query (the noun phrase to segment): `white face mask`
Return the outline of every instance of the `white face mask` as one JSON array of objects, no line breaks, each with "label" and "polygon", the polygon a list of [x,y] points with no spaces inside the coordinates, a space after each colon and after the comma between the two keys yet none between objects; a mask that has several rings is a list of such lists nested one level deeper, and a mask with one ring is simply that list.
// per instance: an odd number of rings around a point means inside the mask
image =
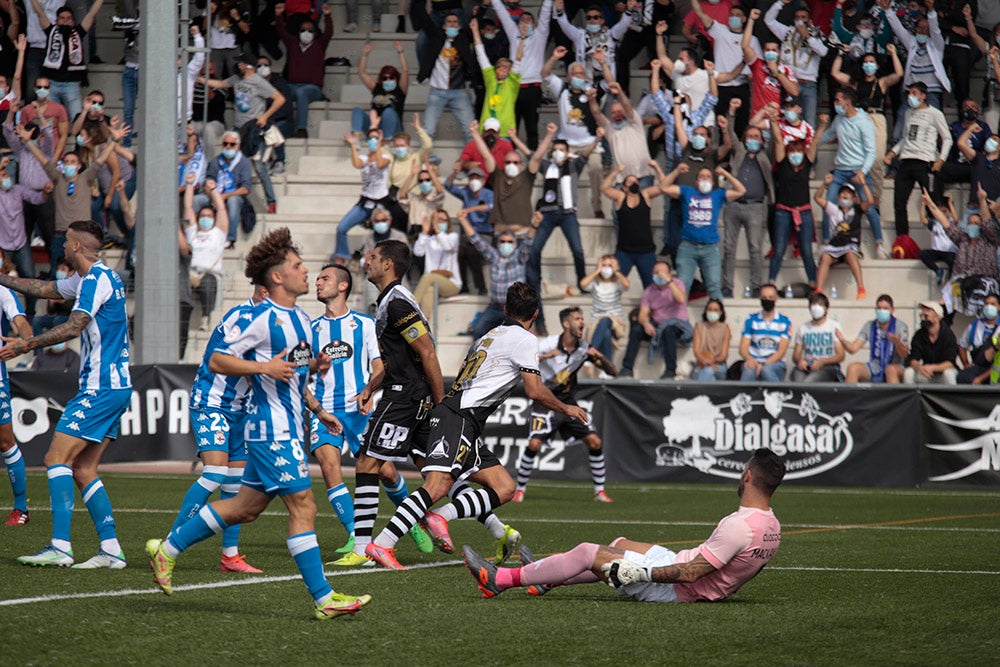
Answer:
[{"label": "white face mask", "polygon": [[300,35],[300,40],[303,44],[308,45],[312,43],[315,36],[313,32],[309,31],[301,31],[299,37]]},{"label": "white face mask", "polygon": [[698,190],[703,194],[709,194],[712,190],[712,180],[699,180],[697,186],[698,184]]},{"label": "white face mask", "polygon": [[567,156],[566,152],[562,150],[554,150],[552,154],[552,159],[557,163],[561,163],[565,161]]},{"label": "white face mask", "polygon": [[854,204],[853,198],[847,197],[842,197],[839,199],[840,207],[844,209],[849,209],[853,208]]},{"label": "white face mask", "polygon": [[822,305],[818,304],[812,304],[809,309],[811,316],[813,320],[819,320],[823,318],[826,314],[826,309]]},{"label": "white face mask", "polygon": [[477,192],[481,190],[483,186],[483,182],[478,179],[470,179],[468,185],[469,189],[473,192]]},{"label": "white face mask", "polygon": [[614,275],[615,271],[613,267],[609,266],[602,266],[600,270],[600,275],[605,279],[610,279]]},{"label": "white face mask", "polygon": [[685,73],[687,69],[686,63],[682,59],[677,59],[674,64],[674,68],[676,72],[681,73]]},{"label": "white face mask", "polygon": [[266,78],[271,75],[271,70],[270,66],[266,65],[260,65],[257,69],[257,73],[262,77]]},{"label": "white face mask", "polygon": [[509,163],[505,165],[504,170],[505,174],[510,178],[514,178],[518,176],[520,172],[520,166],[516,164]]}]

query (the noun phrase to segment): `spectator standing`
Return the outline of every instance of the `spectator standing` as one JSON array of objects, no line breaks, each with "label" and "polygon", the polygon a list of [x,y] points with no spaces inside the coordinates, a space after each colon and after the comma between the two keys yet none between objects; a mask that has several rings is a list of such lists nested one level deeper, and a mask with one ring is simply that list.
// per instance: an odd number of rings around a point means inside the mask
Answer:
[{"label": "spectator standing", "polygon": [[[194,113],[192,117],[196,133],[201,137],[207,160],[212,160],[217,156],[219,143],[222,135],[226,130],[225,122],[226,104],[225,96],[222,92],[209,87],[203,83],[197,82],[198,76],[196,71],[191,78],[195,80],[191,96]],[[208,65],[208,73],[210,77],[214,78],[216,70],[214,64],[209,60]]]},{"label": "spectator standing", "polygon": [[838,329],[835,334],[847,353],[853,354],[859,351],[867,341],[869,348],[869,362],[852,362],[847,366],[846,383],[870,382],[877,383],[899,384],[902,380],[904,371],[903,363],[909,354],[909,335],[907,325],[894,316],[894,303],[891,295],[883,294],[876,299],[875,318],[865,323],[861,328],[856,339],[852,341],[848,341],[842,330]]},{"label": "spectator standing", "polygon": [[[713,52],[714,39],[710,35],[698,14],[693,8],[683,17],[681,31],[683,36],[697,52],[700,58],[710,57]],[[708,2],[700,5],[701,13],[724,26],[728,24],[731,9],[737,4],[730,0],[708,0]]]},{"label": "spectator standing", "polygon": [[596,270],[580,281],[580,289],[590,293],[592,298],[591,313],[591,321],[588,325],[585,337],[607,360],[612,358],[614,341],[625,336],[626,324],[622,302],[622,296],[630,287],[630,282],[626,275],[621,272],[618,260],[615,255],[607,254],[599,259]]},{"label": "spectator standing", "polygon": [[45,34],[45,56],[42,63],[41,73],[51,81],[52,85],[50,93],[52,100],[63,104],[71,116],[75,117],[81,110],[81,95],[80,86],[87,74],[84,40],[103,4],[103,0],[95,0],[86,15],[77,23],[72,9],[64,5],[58,9],[55,24],[50,20],[40,0],[31,0],[32,7],[38,19],[39,26]]},{"label": "spectator standing", "polygon": [[609,94],[614,97],[607,101],[608,116],[602,113],[598,104],[596,91],[588,91],[590,110],[595,120],[597,127],[602,128],[611,153],[611,159],[617,164],[624,167],[624,172],[637,176],[641,188],[647,188],[654,184],[657,174],[650,156],[642,119],[632,106],[625,92],[617,82],[613,81],[608,83]]},{"label": "spectator standing", "polygon": [[[933,214],[928,218],[926,223],[931,233],[931,247],[919,250],[918,258],[935,274],[938,287],[941,287],[951,274],[958,247],[949,237],[945,229]],[[947,213],[950,224],[958,225],[958,217],[955,211],[950,197],[946,197],[942,205],[942,210]]]},{"label": "spectator standing", "polygon": [[[367,72],[367,60],[374,46],[369,42],[363,46],[358,68],[358,77],[372,95],[370,109],[375,111],[379,118],[379,126],[387,137],[395,137],[402,129],[403,112],[409,84],[409,68],[401,42],[395,41],[393,45],[400,59],[400,69],[390,65],[385,65],[379,70],[377,78],[373,79]],[[370,113],[356,106],[352,111],[351,130],[356,133],[365,134],[370,128]]]},{"label": "spectator standing", "polygon": [[690,343],[694,331],[688,319],[687,294],[682,280],[674,275],[668,262],[661,259],[656,262],[653,268],[653,284],[644,290],[636,320],[631,326],[628,343],[619,376],[626,378],[632,376],[635,362],[641,342],[649,340],[660,350],[665,367],[659,379],[676,379],[677,345]]},{"label": "spectator standing", "polygon": [[438,208],[434,213],[423,220],[420,233],[413,247],[413,255],[424,258],[424,272],[413,292],[414,296],[421,308],[421,312],[429,314],[434,312],[436,304],[434,290],[436,284],[439,298],[448,298],[458,294],[462,286],[462,282],[458,262],[459,234],[451,230],[451,220],[446,210]]},{"label": "spectator standing", "polygon": [[75,138],[84,128],[93,133],[102,131],[106,133],[110,128],[111,118],[104,113],[104,94],[100,91],[95,90],[90,92],[84,97],[82,111],[74,118],[69,134]]},{"label": "spectator standing", "polygon": [[982,120],[979,106],[975,100],[967,99],[961,103],[960,120],[949,125],[952,140],[951,149],[946,160],[934,176],[932,194],[935,201],[942,202],[945,185],[951,183],[969,184],[972,180],[972,163],[993,134],[991,127]]},{"label": "spectator standing", "polygon": [[[510,140],[500,137],[499,133],[500,125],[499,119],[489,117],[480,127],[477,120],[473,134],[477,134],[482,127],[482,138],[493,157],[495,162],[502,165],[505,156],[516,148],[512,142],[516,132],[509,132]],[[488,175],[487,187],[493,187],[493,174],[487,167],[474,138],[466,143],[455,165],[461,171],[467,171],[474,167],[481,169]],[[529,150],[523,155],[528,156],[534,151]]]},{"label": "spectator standing", "polygon": [[[123,37],[123,67],[121,80],[123,101],[123,122],[126,127],[132,128],[123,143],[124,147],[131,147],[134,131],[134,115],[139,83],[139,52],[138,41],[140,29],[138,6],[140,0],[117,0],[116,5],[116,12],[113,18],[113,30],[122,31]],[[193,36],[201,37],[201,45],[195,39],[193,45],[197,48],[204,48],[204,38],[198,26],[192,24],[190,31]],[[195,53],[191,60],[197,59],[202,63],[205,57],[203,53]],[[187,120],[191,120],[189,107]],[[189,91],[188,100],[192,99]]]},{"label": "spectator standing", "polygon": [[[655,26],[657,59],[665,74],[671,77],[673,92],[688,96],[690,109],[698,109],[710,91],[710,76],[708,70],[698,66],[701,61],[694,48],[682,48],[678,53],[677,59],[673,60],[669,57],[665,45],[667,26],[666,22],[662,21]],[[709,113],[702,123],[707,127],[711,127],[716,123],[714,113]]]},{"label": "spectator standing", "polygon": [[[465,215],[472,226],[488,245],[493,242],[493,230],[488,220],[493,207],[494,195],[493,191],[485,187],[485,173],[478,167],[472,167],[467,172],[467,186],[456,186],[454,181],[459,172],[458,167],[449,175],[444,184],[445,190],[462,201],[462,206],[458,215]],[[461,234],[459,249],[459,273],[463,282],[460,292],[465,293],[469,292],[469,280],[473,283],[479,295],[487,295],[483,270],[482,257],[472,245],[465,234]]]},{"label": "spectator standing", "polygon": [[485,98],[480,119],[481,124],[491,117],[500,120],[499,133],[502,135],[517,127],[515,108],[520,89],[521,76],[520,72],[524,46],[523,40],[519,42],[519,48],[513,60],[506,58],[499,59],[495,65],[491,63],[486,54],[479,31],[478,20],[474,18],[470,22],[470,27],[473,37],[475,55],[482,72],[485,88]]},{"label": "spectator standing", "polygon": [[[194,211],[194,179],[190,178],[186,184],[184,199],[184,222],[179,234],[181,253],[190,255],[189,282],[193,295],[197,297],[201,308],[199,331],[206,332],[210,330],[211,317],[217,298],[222,268],[222,260],[230,223],[226,211],[226,207],[217,190],[215,181],[207,178],[204,189],[213,204]],[[190,321],[191,307],[181,308],[181,330],[187,332]],[[180,357],[184,357],[184,350],[182,346]]]},{"label": "spectator standing", "polygon": [[[11,159],[5,156],[0,162],[0,249],[14,264],[20,277],[27,278],[35,278],[35,268],[30,240],[27,234],[24,213],[24,203],[39,206],[47,199],[52,189],[52,184],[48,181],[41,191],[33,190],[26,186],[15,182],[8,169]],[[26,316],[30,322],[34,315],[35,298],[27,297],[25,307]]]},{"label": "spectator standing", "polygon": [[751,114],[755,114],[769,103],[773,103],[779,106],[786,95],[798,96],[800,92],[798,81],[793,68],[780,62],[780,44],[775,41],[765,41],[763,54],[753,49],[753,33],[755,22],[760,16],[760,9],[752,9],[745,28],[741,44],[744,56],[744,61],[750,68],[752,79]]},{"label": "spectator standing", "polygon": [[[549,35],[552,12],[552,0],[543,0],[537,20],[530,12],[523,11],[515,23],[508,9],[502,0],[494,0],[491,5],[510,45],[509,59],[521,61],[521,75],[520,88],[515,107],[515,117],[518,124],[523,123],[527,140],[527,146],[533,151],[537,148],[539,137],[538,127],[539,119],[539,110],[542,104],[542,81],[541,68],[545,61],[545,51]],[[520,51],[521,57],[516,57]]]},{"label": "spectator standing", "polygon": [[489,218],[489,223],[493,230],[495,236],[506,231],[522,233],[533,226],[524,222],[533,220],[531,199],[534,180],[540,165],[540,158],[544,151],[537,149],[527,167],[519,153],[513,150],[506,153],[500,163],[496,161],[485,140],[475,132],[475,126],[472,126],[475,143],[486,166],[485,172],[491,175],[494,198],[494,205]]},{"label": "spectator standing", "polygon": [[224,77],[240,74],[237,61],[241,53],[241,46],[245,37],[251,30],[250,18],[249,13],[244,14],[236,4],[235,0],[222,0],[212,3],[214,6],[208,27],[211,50],[210,58],[215,65],[217,72]]},{"label": "spectator standing", "polygon": [[[605,78],[604,67],[609,66],[611,73],[615,71],[615,52],[619,44],[633,22],[633,14],[640,3],[635,0],[627,0],[626,6],[618,21],[610,29],[605,23],[604,14],[593,4],[585,10],[586,29],[582,29],[571,24],[564,9],[564,0],[554,0],[555,19],[563,33],[574,46],[576,62],[590,65],[585,76],[595,84]],[[597,52],[603,52],[603,61],[594,56]]]},{"label": "spectator standing", "polygon": [[421,59],[417,80],[421,83],[430,80],[430,88],[425,118],[428,133],[433,137],[436,133],[438,122],[445,109],[449,109],[456,116],[466,141],[472,139],[468,126],[475,119],[467,85],[476,80],[475,59],[468,34],[461,27],[460,14],[448,13],[440,27],[432,21],[422,2],[414,2],[410,9],[415,28],[425,32],[429,37],[427,57]]},{"label": "spectator standing", "polygon": [[[610,200],[618,222],[615,256],[618,264],[616,270],[627,276],[635,266],[645,289],[652,284],[653,270],[656,258],[651,222],[651,201],[664,193],[661,187],[666,178],[655,161],[649,159],[648,164],[659,177],[657,184],[643,187],[641,178],[634,173],[629,173],[623,164],[619,164],[617,170],[610,172],[602,184],[602,193]],[[622,178],[621,187],[614,187],[614,180]]]},{"label": "spectator standing", "polygon": [[389,169],[391,162],[390,156],[381,148],[381,132],[376,128],[368,131],[365,148],[366,152],[363,158],[354,135],[345,132],[345,141],[350,145],[352,166],[361,171],[361,195],[358,202],[341,218],[337,228],[337,239],[334,260],[343,265],[351,255],[349,251],[348,230],[367,221],[377,206],[387,207],[391,201],[389,193]]},{"label": "spectator standing", "polygon": [[791,339],[791,323],[789,318],[776,310],[778,291],[774,284],[765,284],[760,287],[761,311],[750,315],[745,322],[738,352],[744,361],[740,380],[746,382],[760,381],[765,382],[780,382],[784,380],[786,372],[786,365],[783,359]]},{"label": "spectator standing", "polygon": [[40,76],[36,79],[35,100],[21,109],[20,123],[27,125],[34,122],[40,124],[39,118],[45,118],[47,122],[51,122],[53,128],[55,144],[54,154],[57,158],[63,155],[69,135],[69,120],[66,107],[49,99],[51,83],[47,77]]},{"label": "spectator standing", "polygon": [[[240,134],[234,131],[228,131],[222,135],[222,152],[209,162],[206,172],[207,177],[216,181],[216,188],[225,206],[229,223],[227,249],[234,248],[237,237],[237,232],[241,218],[243,207],[250,205],[248,198],[251,184],[251,167],[248,160],[240,150]],[[202,210],[209,202],[209,198],[203,193],[196,197],[194,204],[196,210]]]},{"label": "spectator standing", "polygon": [[[970,33],[971,40],[984,58],[985,80],[982,97],[983,101],[984,121],[993,128],[1000,127],[1000,21],[995,25],[983,30],[984,35],[992,37],[991,42],[979,35],[974,24]],[[995,11],[1000,16],[1000,4]],[[984,14],[981,7],[980,18]]]},{"label": "spectator standing", "polygon": [[944,312],[940,303],[929,301],[920,303],[920,329],[914,334],[909,355],[905,361],[904,384],[956,384],[958,372],[955,365],[955,360],[958,354],[958,345],[954,334],[944,319]]},{"label": "spectator standing", "polygon": [[978,191],[980,204],[979,210],[985,213],[974,212],[969,215],[964,230],[941,209],[936,205],[925,191],[922,201],[942,227],[957,249],[951,272],[951,281],[968,276],[982,276],[996,280],[1000,278],[1000,270],[997,263],[997,251],[1000,239],[995,218],[984,191],[981,186]]},{"label": "spectator standing", "polygon": [[[29,101],[34,100],[36,80],[40,75],[42,66],[46,56],[46,49],[47,41],[46,34],[40,24],[39,17],[32,6],[26,5],[25,17],[26,21],[26,34],[28,45],[25,68],[25,79],[24,83],[27,94],[24,100]],[[57,19],[56,11],[65,4],[65,0],[39,0],[49,23],[55,23]]]},{"label": "spectator standing", "polygon": [[823,34],[817,26],[813,24],[811,11],[806,7],[799,5],[794,11],[794,26],[786,25],[778,20],[779,12],[792,0],[777,0],[768,10],[765,16],[765,23],[779,41],[781,48],[781,61],[784,65],[792,67],[799,87],[798,97],[801,99],[803,112],[807,122],[815,127],[817,120],[818,92],[819,71],[822,59],[826,56],[829,50],[825,43]]},{"label": "spectator standing", "polygon": [[[283,137],[293,136],[294,130],[294,107],[292,101],[294,97],[291,86],[283,76],[272,69],[272,62],[267,55],[261,54],[257,59],[257,73],[277,90],[285,100],[284,104],[279,108],[271,118],[271,122],[278,128]],[[274,147],[270,172],[273,176],[284,173],[286,157],[284,142]]]},{"label": "spectator standing", "polygon": [[972,79],[972,68],[978,58],[971,34],[976,32],[975,21],[978,16],[978,0],[937,0],[940,28],[945,38],[944,61],[951,73],[951,79],[954,83],[953,92],[956,100],[962,101],[970,98],[970,87]]},{"label": "spectator standing", "polygon": [[726,318],[724,306],[721,300],[710,298],[703,311],[701,319],[694,327],[692,348],[695,358],[692,379],[700,382],[721,381],[726,379],[727,371],[727,363],[731,334],[730,326],[725,322]]},{"label": "spectator standing", "polygon": [[992,337],[997,328],[1000,299],[997,294],[990,294],[985,297],[979,317],[975,318],[967,327],[958,341],[959,348],[958,352],[963,368],[957,375],[957,384],[981,384],[988,381],[989,372],[992,365],[992,359],[987,359],[985,350],[993,348]]},{"label": "spectator standing", "polygon": [[323,25],[322,33],[318,33],[316,24],[308,18],[299,24],[298,34],[294,36],[288,33],[284,14],[285,3],[275,4],[275,27],[279,37],[285,45],[287,54],[286,69],[288,82],[295,97],[296,119],[295,137],[302,138],[308,137],[308,118],[309,104],[324,99],[323,93],[326,51],[333,34],[333,24],[330,5],[324,2],[321,6]]},{"label": "spectator standing", "polygon": [[[54,136],[52,124],[43,121],[41,128],[37,124],[13,126],[13,119],[19,107],[18,103],[14,101],[8,111],[3,130],[5,141],[11,148],[18,161],[18,184],[39,193],[51,181],[43,165],[54,156]],[[29,241],[32,234],[37,232],[51,256],[55,225],[55,201],[52,196],[37,205],[28,202],[24,203],[25,230]],[[37,158],[32,150],[28,149],[28,143],[36,143],[41,159]]]},{"label": "spectator standing", "polygon": [[429,229],[434,230],[433,221],[437,211],[444,205],[444,189],[434,169],[426,163],[420,164],[415,161],[412,164],[412,171],[410,176],[399,189],[397,202],[408,215],[410,228],[420,230],[430,225]]},{"label": "spectator standing", "polygon": [[795,382],[842,382],[844,377],[839,364],[845,359],[845,348],[836,335],[840,328],[839,323],[828,317],[829,301],[826,295],[821,293],[814,293],[809,296],[809,309],[811,321],[800,325],[795,335],[793,357],[794,366],[789,376],[789,380]]},{"label": "spectator standing", "polygon": [[[815,193],[815,201],[824,210],[833,230],[828,243],[823,247],[817,272],[814,292],[822,293],[830,267],[836,262],[845,261],[848,265],[857,285],[857,299],[862,300],[866,297],[860,262],[861,216],[871,204],[872,199],[870,190],[863,174],[858,172],[853,183],[844,183],[839,189],[836,200],[827,200],[827,189],[833,179],[833,174],[828,174]],[[859,197],[856,187],[864,188],[864,197]]]}]

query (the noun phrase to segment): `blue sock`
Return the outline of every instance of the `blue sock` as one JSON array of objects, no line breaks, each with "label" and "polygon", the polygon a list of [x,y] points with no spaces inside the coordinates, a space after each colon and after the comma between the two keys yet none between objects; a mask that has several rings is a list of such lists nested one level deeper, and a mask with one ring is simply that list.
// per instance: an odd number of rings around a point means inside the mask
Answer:
[{"label": "blue sock", "polygon": [[342,483],[327,490],[327,497],[347,532],[352,536],[354,535],[354,507],[353,500],[345,484]]},{"label": "blue sock", "polygon": [[116,539],[116,527],[112,508],[109,497],[100,478],[96,478],[82,490],[83,499],[97,531],[99,539],[104,540]]},{"label": "blue sock", "polygon": [[332,593],[332,589],[325,577],[323,570],[323,565],[315,531],[311,531],[287,537],[287,546],[299,570],[305,585],[317,605]]},{"label": "blue sock", "polygon": [[216,511],[209,505],[205,505],[196,515],[171,532],[167,541],[173,549],[168,549],[165,542],[165,551],[173,558],[193,545],[223,531],[226,525]]},{"label": "blue sock", "polygon": [[[220,494],[220,499],[226,499],[234,497],[238,492],[242,480],[243,468],[228,468],[228,473],[221,487]],[[226,527],[223,531],[222,543],[223,545],[223,554],[227,556],[233,556],[238,555],[238,545],[241,528],[241,524],[237,523]]]},{"label": "blue sock", "polygon": [[70,541],[70,530],[75,492],[71,467],[64,465],[47,466],[47,472],[51,509],[53,517],[53,541],[57,540],[68,545]]},{"label": "blue sock", "polygon": [[388,484],[384,484],[387,495],[396,507],[400,506],[409,494],[407,484],[402,475],[399,475],[395,484],[390,487]]},{"label": "blue sock", "polygon": [[209,497],[223,484],[228,468],[224,466],[205,466],[201,475],[191,486],[184,497],[182,504],[171,530],[176,529],[194,516],[206,503]]},{"label": "blue sock", "polygon": [[26,469],[23,457],[16,443],[12,448],[2,454],[6,466],[14,497],[13,509],[27,511]]}]

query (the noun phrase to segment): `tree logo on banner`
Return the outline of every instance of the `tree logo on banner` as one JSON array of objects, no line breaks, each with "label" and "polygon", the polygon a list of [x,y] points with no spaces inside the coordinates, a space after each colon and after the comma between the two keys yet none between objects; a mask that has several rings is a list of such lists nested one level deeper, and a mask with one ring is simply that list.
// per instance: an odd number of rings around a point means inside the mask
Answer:
[{"label": "tree logo on banner", "polygon": [[957,420],[933,414],[929,416],[938,421],[964,430],[981,431],[982,434],[964,442],[953,444],[926,444],[929,449],[948,452],[956,452],[981,450],[981,457],[960,470],[929,478],[933,482],[944,482],[964,478],[979,472],[1000,471],[1000,405],[994,407],[987,417],[962,420]]},{"label": "tree logo on banner", "polygon": [[669,414],[662,419],[663,432],[668,441],[656,446],[655,465],[662,467],[692,467],[703,473],[736,480],[741,476],[747,452],[767,447],[786,459],[787,479],[806,478],[826,471],[844,462],[853,449],[854,441],[849,425],[853,418],[849,411],[837,415],[826,413],[812,395],[803,392],[796,403],[794,391],[761,390],[759,397],[744,392],[723,403],[713,403],[710,397],[703,395],[672,400]]}]

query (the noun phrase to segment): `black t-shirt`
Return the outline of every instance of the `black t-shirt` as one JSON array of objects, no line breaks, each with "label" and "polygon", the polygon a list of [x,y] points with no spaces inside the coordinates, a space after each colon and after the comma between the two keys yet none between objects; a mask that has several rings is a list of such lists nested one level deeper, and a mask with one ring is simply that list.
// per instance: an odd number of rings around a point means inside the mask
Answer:
[{"label": "black t-shirt", "polygon": [[694,151],[690,144],[682,151],[680,162],[686,163],[690,170],[685,174],[680,174],[674,183],[679,186],[684,185],[691,187],[697,187],[697,177],[700,170],[706,168],[714,171],[719,163],[717,157],[718,153],[716,148],[710,145],[701,151]]},{"label": "black t-shirt", "polygon": [[386,108],[393,108],[402,120],[406,96],[398,87],[390,92],[385,91],[381,82],[377,82],[372,92],[371,108],[378,112],[380,116]]},{"label": "black t-shirt", "polygon": [[376,334],[386,374],[382,386],[384,395],[390,398],[407,398],[415,401],[426,397],[430,392],[421,358],[410,344],[424,334],[430,334],[429,325],[411,293],[397,281],[390,284],[378,297],[376,316]]},{"label": "black t-shirt", "polygon": [[971,164],[970,206],[978,207],[978,188],[980,183],[986,192],[989,199],[994,200],[1000,197],[1000,159],[991,161],[987,159],[986,154],[980,151]]},{"label": "black t-shirt", "polygon": [[797,173],[787,158],[777,165],[777,180],[775,185],[776,197],[776,203],[792,207],[799,207],[810,203],[809,174],[813,164],[807,157],[803,158],[802,167]]},{"label": "black t-shirt", "polygon": [[933,342],[930,341],[928,332],[924,329],[919,329],[912,337],[910,354],[905,361],[907,368],[913,360],[921,361],[924,365],[941,363],[945,361],[954,362],[958,354],[958,346],[956,338],[951,329],[942,322],[937,340]]},{"label": "black t-shirt", "polygon": [[617,249],[627,253],[647,253],[655,251],[650,218],[650,208],[640,192],[639,203],[634,207],[630,208],[626,199],[617,211],[619,226]]},{"label": "black t-shirt", "polygon": [[42,65],[42,75],[54,81],[63,82],[81,82],[85,80],[87,72],[87,63],[85,57],[85,43],[87,31],[78,25],[70,27],[53,24],[45,31],[46,37],[46,44],[44,58]]}]

